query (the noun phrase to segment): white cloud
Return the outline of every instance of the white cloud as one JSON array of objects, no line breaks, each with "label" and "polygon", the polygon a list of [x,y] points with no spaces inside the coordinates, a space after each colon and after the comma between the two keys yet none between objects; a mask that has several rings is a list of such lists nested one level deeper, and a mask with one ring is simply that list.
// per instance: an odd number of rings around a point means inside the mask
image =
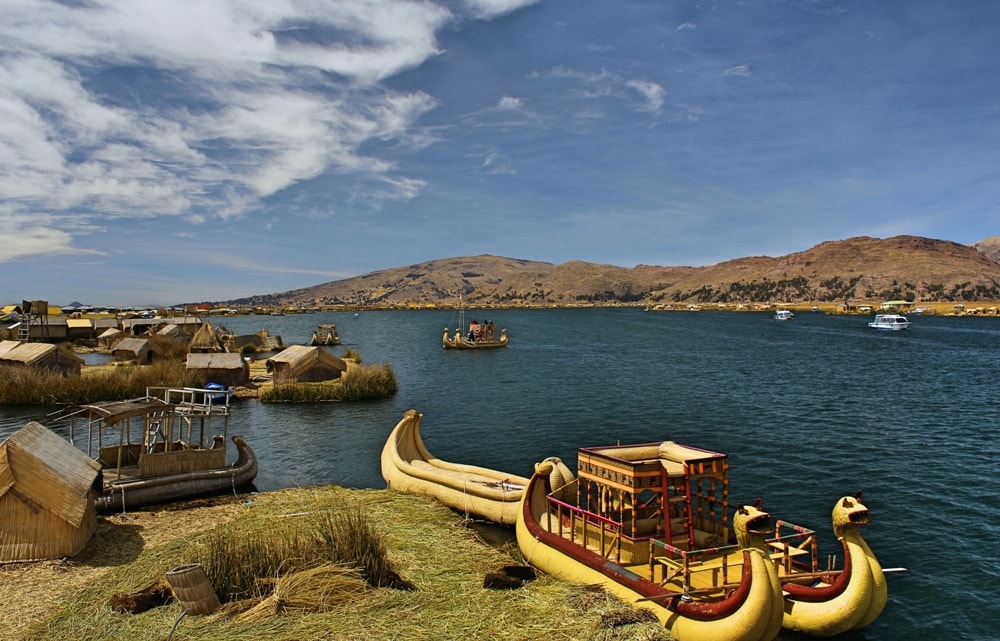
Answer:
[{"label": "white cloud", "polygon": [[519,98],[508,96],[502,96],[498,102],[495,109],[502,110],[516,110],[522,107],[522,102]]},{"label": "white cloud", "polygon": [[464,0],[465,7],[476,19],[489,19],[510,13],[521,8],[535,4],[541,0]]},{"label": "white cloud", "polygon": [[748,64],[744,64],[731,67],[724,70],[723,75],[728,76],[736,76],[748,78],[753,74]]},{"label": "white cloud", "polygon": [[[429,2],[398,0],[277,0],[259,3],[191,0],[98,0],[77,4],[14,0],[6,1],[0,30],[0,200],[16,199],[21,206],[0,211],[0,224],[10,237],[0,260],[37,252],[42,244],[58,252],[72,247],[72,237],[103,217],[177,216],[194,224],[243,214],[265,197],[326,172],[353,173],[376,186],[372,200],[414,198],[424,182],[399,175],[395,164],[359,151],[366,142],[400,140],[419,147],[433,141],[424,134],[410,134],[413,123],[437,102],[421,91],[393,91],[376,83],[439,54],[435,32],[454,18],[447,8]],[[46,232],[14,216],[29,210],[77,219],[85,223],[74,231]]]}]

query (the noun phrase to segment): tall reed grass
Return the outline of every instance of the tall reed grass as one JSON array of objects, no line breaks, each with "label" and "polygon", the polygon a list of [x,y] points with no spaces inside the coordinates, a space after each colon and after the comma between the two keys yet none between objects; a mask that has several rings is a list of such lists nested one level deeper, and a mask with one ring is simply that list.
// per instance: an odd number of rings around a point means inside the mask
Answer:
[{"label": "tall reed grass", "polygon": [[286,518],[244,522],[243,527],[215,531],[206,538],[200,562],[222,602],[264,598],[271,594],[281,577],[324,566],[334,566],[355,570],[367,584],[377,588],[384,585],[394,572],[388,556],[385,540],[366,513],[357,505]]},{"label": "tall reed grass", "polygon": [[391,366],[387,364],[372,364],[350,367],[341,379],[312,383],[300,383],[276,385],[261,390],[259,398],[265,402],[311,402],[334,401],[360,401],[381,399],[394,395],[398,390],[397,380]]},{"label": "tall reed grass", "polygon": [[111,368],[102,368],[102,372],[79,377],[63,377],[60,373],[19,366],[0,367],[0,405],[43,405],[82,404],[113,400],[123,400],[144,396],[148,386],[187,386],[196,384],[189,375],[183,361],[163,359],[147,366],[127,365]]}]

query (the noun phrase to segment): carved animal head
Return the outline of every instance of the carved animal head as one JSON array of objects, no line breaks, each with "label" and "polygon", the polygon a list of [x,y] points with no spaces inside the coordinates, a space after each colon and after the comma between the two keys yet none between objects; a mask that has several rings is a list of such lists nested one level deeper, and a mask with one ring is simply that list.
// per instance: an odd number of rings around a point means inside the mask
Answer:
[{"label": "carved animal head", "polygon": [[733,527],[739,545],[744,548],[757,547],[763,549],[766,537],[771,534],[771,515],[761,509],[762,502],[759,498],[750,506],[746,506],[742,503],[737,506],[733,521]]},{"label": "carved animal head", "polygon": [[861,501],[862,492],[860,490],[852,497],[842,497],[835,505],[832,512],[833,529],[838,537],[843,536],[847,531],[869,524],[869,514],[868,509]]}]

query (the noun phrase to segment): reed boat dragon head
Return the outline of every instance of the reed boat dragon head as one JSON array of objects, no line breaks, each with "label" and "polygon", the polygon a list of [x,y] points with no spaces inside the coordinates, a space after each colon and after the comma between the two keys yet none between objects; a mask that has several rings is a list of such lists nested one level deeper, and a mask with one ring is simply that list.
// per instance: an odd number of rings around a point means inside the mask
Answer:
[{"label": "reed boat dragon head", "polygon": [[832,524],[836,537],[841,538],[858,527],[867,525],[870,521],[868,508],[861,502],[862,493],[860,489],[853,497],[846,496],[837,501],[832,511]]},{"label": "reed boat dragon head", "polygon": [[737,541],[741,548],[753,548],[764,549],[766,537],[772,534],[771,515],[761,509],[762,502],[759,498],[751,505],[738,504],[733,520],[733,526]]}]

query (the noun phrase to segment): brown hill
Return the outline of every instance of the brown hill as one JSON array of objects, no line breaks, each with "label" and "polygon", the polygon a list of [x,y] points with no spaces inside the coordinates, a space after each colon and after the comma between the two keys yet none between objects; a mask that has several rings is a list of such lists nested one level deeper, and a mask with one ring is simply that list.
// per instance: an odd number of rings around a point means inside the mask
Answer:
[{"label": "brown hill", "polygon": [[995,261],[1000,262],[1000,236],[994,236],[972,244],[976,249],[990,258]]},{"label": "brown hill", "polygon": [[573,261],[557,265],[488,255],[439,259],[418,264],[382,270],[359,276],[296,290],[227,302],[232,304],[328,306],[345,305],[392,306],[458,304],[460,294],[464,303],[496,306],[617,304],[807,302],[878,301],[900,299],[927,301],[1000,301],[1000,263],[976,248],[948,241],[909,236],[884,239],[861,237],[822,243],[808,250],[776,258],[762,256],[737,259],[705,267],[661,267],[641,265],[633,268]]}]

